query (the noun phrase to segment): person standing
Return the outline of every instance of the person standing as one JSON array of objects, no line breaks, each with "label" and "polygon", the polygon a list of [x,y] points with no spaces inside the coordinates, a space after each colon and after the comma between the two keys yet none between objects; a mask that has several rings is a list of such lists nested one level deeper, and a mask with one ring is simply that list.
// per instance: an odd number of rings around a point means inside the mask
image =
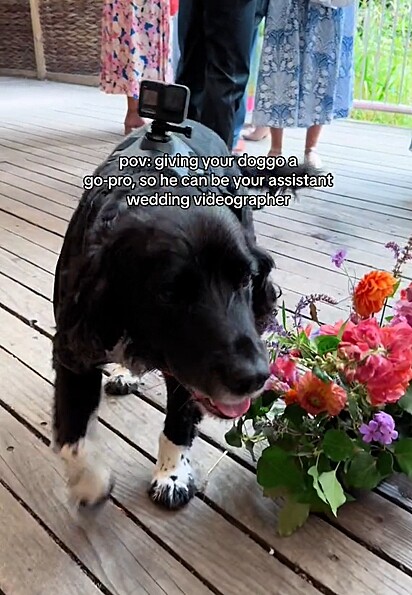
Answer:
[{"label": "person standing", "polygon": [[102,23],[102,32],[100,86],[101,90],[109,94],[121,94],[127,96],[127,111],[124,123],[124,133],[128,134],[134,129],[146,124],[138,113],[138,103],[140,83],[144,78],[159,81],[170,82],[174,79],[171,63],[171,29],[170,24],[172,13],[177,10],[176,0],[104,0]]},{"label": "person standing", "polygon": [[353,98],[353,53],[355,22],[355,3],[342,8],[328,7],[324,5],[350,4],[348,0],[269,0],[258,81],[253,123],[257,126],[269,126],[271,130],[271,142],[270,155],[280,155],[282,151],[283,129],[297,127],[306,129],[305,160],[320,168],[321,162],[317,152],[317,146],[323,125],[331,124],[332,120],[349,117]]},{"label": "person standing", "polygon": [[191,93],[188,117],[203,124],[216,132],[225,141],[230,151],[233,146],[235,115],[240,105],[248,82],[257,0],[179,0],[178,29],[180,58],[176,76],[176,82],[187,86]]}]

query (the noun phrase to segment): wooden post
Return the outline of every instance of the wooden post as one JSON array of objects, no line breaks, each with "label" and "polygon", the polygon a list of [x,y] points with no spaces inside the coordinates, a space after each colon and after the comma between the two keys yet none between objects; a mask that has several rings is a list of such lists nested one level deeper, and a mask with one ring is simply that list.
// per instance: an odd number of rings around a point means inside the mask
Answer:
[{"label": "wooden post", "polygon": [[46,77],[46,66],[44,52],[43,40],[41,24],[39,10],[38,0],[30,0],[30,6],[33,35],[35,55],[37,72],[37,77],[43,81]]}]

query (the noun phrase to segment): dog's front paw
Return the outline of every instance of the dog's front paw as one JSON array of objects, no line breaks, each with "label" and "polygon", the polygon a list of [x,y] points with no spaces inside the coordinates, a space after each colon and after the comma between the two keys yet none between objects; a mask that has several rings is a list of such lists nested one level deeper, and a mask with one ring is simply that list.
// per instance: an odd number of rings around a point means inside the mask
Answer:
[{"label": "dog's front paw", "polygon": [[149,495],[154,502],[171,510],[180,508],[188,503],[194,497],[196,490],[193,472],[187,455],[189,451],[188,447],[178,445],[173,442],[162,432],[159,438],[159,450],[157,463],[149,490]]},{"label": "dog's front paw", "polygon": [[67,483],[70,501],[75,505],[82,507],[96,507],[102,504],[109,498],[114,486],[114,481],[111,472],[99,461],[95,458],[91,459],[86,451],[77,445],[71,446],[65,445],[60,452],[61,455],[66,464],[67,476]]},{"label": "dog's front paw", "polygon": [[104,388],[106,394],[113,396],[123,396],[131,393],[139,389],[139,378],[130,373],[130,371],[125,368],[119,366],[110,376],[105,383]]},{"label": "dog's front paw", "polygon": [[169,469],[166,464],[162,464],[160,467],[156,468],[149,490],[149,495],[153,502],[169,509],[174,510],[185,506],[194,496],[196,492],[195,482],[192,469],[189,460],[182,454],[177,466],[171,466]]}]

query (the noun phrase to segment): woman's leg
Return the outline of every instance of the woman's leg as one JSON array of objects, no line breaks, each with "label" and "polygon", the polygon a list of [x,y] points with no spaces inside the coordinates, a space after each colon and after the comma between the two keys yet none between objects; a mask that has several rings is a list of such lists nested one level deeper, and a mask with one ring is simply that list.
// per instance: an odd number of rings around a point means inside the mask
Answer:
[{"label": "woman's leg", "polygon": [[145,121],[138,113],[138,99],[134,99],[133,97],[127,97],[127,112],[126,117],[124,122],[124,126],[125,134],[128,135],[134,128],[138,128],[145,125]]},{"label": "woman's leg", "polygon": [[269,153],[269,156],[280,156],[282,152],[283,134],[283,128],[276,128],[270,127],[271,139],[271,145]]},{"label": "woman's leg", "polygon": [[317,147],[320,135],[322,129],[322,125],[313,125],[307,129],[306,137],[305,150],[305,161],[316,167],[321,167],[321,161],[317,153]]}]

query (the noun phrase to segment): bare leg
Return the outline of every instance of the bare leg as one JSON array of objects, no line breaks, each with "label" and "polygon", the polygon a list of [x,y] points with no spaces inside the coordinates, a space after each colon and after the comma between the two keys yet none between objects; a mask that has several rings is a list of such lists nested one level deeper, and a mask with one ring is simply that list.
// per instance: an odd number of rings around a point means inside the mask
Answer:
[{"label": "bare leg", "polygon": [[138,113],[138,100],[131,97],[127,97],[127,112],[126,117],[124,123],[124,130],[126,135],[130,134],[133,128],[138,128],[145,125],[145,121]]},{"label": "bare leg", "polygon": [[314,125],[308,128],[306,136],[305,153],[305,161],[316,167],[321,167],[321,161],[317,153],[317,147],[319,139],[322,129],[322,125]]},{"label": "bare leg", "polygon": [[271,136],[271,147],[269,153],[270,156],[280,156],[282,152],[283,134],[283,128],[270,128]]}]

